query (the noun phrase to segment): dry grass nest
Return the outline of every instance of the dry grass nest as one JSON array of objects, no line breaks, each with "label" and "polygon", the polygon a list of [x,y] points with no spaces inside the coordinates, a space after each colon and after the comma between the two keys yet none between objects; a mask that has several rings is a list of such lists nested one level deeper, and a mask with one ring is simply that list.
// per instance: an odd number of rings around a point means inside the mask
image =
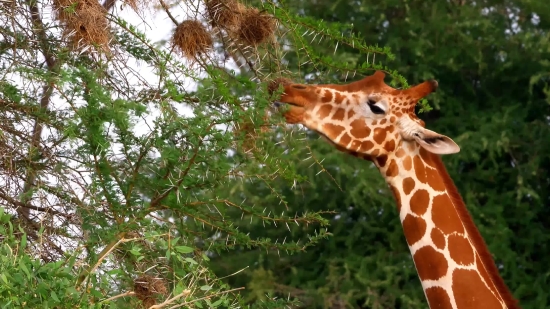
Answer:
[{"label": "dry grass nest", "polygon": [[247,9],[244,5],[236,0],[206,0],[205,2],[207,15],[213,27],[218,27],[224,29],[229,29],[234,30],[240,23],[243,12]]},{"label": "dry grass nest", "polygon": [[257,45],[272,37],[274,33],[276,25],[276,20],[271,15],[261,12],[255,8],[249,8],[243,12],[240,20],[240,24],[235,34],[239,40],[250,45]]},{"label": "dry grass nest", "polygon": [[109,24],[106,17],[107,12],[97,0],[54,0],[53,4],[56,10],[56,18],[63,23],[65,27],[64,32],[71,35],[72,40],[75,45],[82,42],[88,45],[96,44],[106,48],[110,38],[109,31]]},{"label": "dry grass nest", "polygon": [[182,53],[187,59],[193,59],[200,54],[206,53],[213,45],[213,41],[210,34],[201,22],[194,20],[187,20],[178,25],[173,36],[173,43]]},{"label": "dry grass nest", "polygon": [[134,284],[134,292],[136,293],[136,297],[142,301],[143,307],[147,308],[156,304],[156,300],[157,296],[162,295],[167,295],[167,289],[165,284],[163,280],[159,278],[155,278],[146,274],[135,279]]}]

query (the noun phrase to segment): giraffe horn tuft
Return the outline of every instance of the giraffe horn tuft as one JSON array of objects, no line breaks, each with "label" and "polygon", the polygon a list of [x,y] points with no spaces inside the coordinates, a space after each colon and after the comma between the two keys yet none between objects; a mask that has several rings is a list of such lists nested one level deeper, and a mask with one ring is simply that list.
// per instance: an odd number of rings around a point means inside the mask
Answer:
[{"label": "giraffe horn tuft", "polygon": [[404,89],[404,94],[411,97],[414,102],[417,102],[418,100],[423,98],[433,92],[435,92],[438,87],[438,82],[435,80],[429,80],[405,90]]}]

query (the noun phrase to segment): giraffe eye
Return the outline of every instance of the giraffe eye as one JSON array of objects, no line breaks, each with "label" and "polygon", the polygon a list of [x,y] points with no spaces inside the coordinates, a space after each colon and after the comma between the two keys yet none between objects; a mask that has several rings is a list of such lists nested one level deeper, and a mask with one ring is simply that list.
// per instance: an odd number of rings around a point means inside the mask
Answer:
[{"label": "giraffe eye", "polygon": [[374,114],[385,114],[385,111],[383,109],[376,105],[376,102],[370,99],[369,98],[368,102],[367,102],[370,109]]}]

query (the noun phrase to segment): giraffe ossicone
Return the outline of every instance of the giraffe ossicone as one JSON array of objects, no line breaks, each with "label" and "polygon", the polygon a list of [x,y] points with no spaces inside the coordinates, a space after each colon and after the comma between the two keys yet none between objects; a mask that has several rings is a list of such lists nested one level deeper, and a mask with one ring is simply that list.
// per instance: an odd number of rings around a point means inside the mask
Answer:
[{"label": "giraffe ossicone", "polygon": [[395,89],[384,83],[385,73],[378,71],[365,79],[342,85],[329,84],[323,85],[311,85],[283,83],[284,91],[277,103],[287,105],[284,116],[288,124],[300,124],[322,135],[339,150],[357,157],[373,161],[387,182],[395,197],[406,240],[410,250],[426,297],[431,308],[473,309],[520,308],[499,274],[492,257],[441,160],[440,155],[457,153],[461,149],[451,138],[425,128],[425,123],[416,116],[415,109],[418,100],[435,91],[438,86],[437,81],[428,81],[404,90]]}]

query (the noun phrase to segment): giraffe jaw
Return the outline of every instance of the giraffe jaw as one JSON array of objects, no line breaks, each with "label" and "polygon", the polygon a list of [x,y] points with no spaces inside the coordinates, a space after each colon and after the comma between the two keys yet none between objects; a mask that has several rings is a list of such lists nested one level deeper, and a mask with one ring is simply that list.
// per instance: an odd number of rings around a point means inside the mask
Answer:
[{"label": "giraffe jaw", "polygon": [[301,105],[296,103],[290,102],[274,101],[273,103],[275,107],[279,108],[280,107],[281,107],[285,105],[289,105],[299,107],[304,107]]}]

